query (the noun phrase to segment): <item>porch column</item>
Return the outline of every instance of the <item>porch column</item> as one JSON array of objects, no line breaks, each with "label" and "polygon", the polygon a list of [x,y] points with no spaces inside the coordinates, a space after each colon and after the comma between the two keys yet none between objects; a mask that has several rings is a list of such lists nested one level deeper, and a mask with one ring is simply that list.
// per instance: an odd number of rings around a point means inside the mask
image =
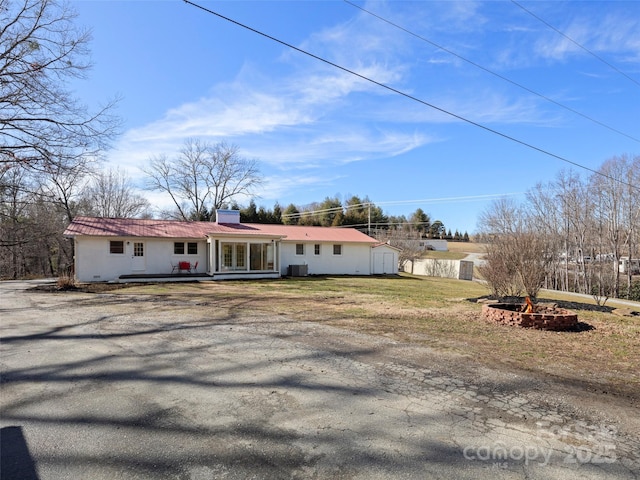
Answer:
[{"label": "porch column", "polygon": [[214,256],[215,252],[214,243],[211,239],[212,238],[207,238],[207,245],[206,266],[206,270],[205,270],[208,274],[212,274],[212,268],[213,270],[212,263],[214,260]]},{"label": "porch column", "polygon": [[215,251],[216,258],[216,264],[214,267],[214,272],[217,273],[220,271],[220,267],[222,264],[222,248],[221,241],[216,240],[216,245]]}]

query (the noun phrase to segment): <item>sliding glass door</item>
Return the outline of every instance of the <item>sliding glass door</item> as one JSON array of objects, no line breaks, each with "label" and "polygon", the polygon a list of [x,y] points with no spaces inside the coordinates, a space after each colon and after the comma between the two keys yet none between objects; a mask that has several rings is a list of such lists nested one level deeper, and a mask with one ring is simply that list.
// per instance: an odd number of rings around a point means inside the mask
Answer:
[{"label": "sliding glass door", "polygon": [[220,246],[221,250],[221,271],[275,271],[275,246],[273,242],[267,243],[251,243],[229,242],[221,242]]}]

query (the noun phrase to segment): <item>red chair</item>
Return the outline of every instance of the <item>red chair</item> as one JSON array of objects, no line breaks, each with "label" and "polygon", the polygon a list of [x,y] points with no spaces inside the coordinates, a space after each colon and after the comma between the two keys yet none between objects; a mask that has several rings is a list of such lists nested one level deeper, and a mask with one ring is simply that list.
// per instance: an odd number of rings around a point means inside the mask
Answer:
[{"label": "red chair", "polygon": [[180,261],[179,264],[179,271],[184,271],[182,270],[189,271],[190,271],[191,267],[191,266],[190,262],[182,261]]},{"label": "red chair", "polygon": [[198,263],[197,261],[194,265],[192,265],[191,269],[194,273],[195,272],[197,271]]}]

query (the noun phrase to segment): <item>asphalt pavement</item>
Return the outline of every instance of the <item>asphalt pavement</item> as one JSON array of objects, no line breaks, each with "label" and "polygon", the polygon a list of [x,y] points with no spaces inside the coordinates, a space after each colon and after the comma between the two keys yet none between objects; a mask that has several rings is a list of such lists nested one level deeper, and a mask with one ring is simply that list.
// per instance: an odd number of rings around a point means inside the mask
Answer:
[{"label": "asphalt pavement", "polygon": [[640,439],[635,435],[633,414],[575,409],[567,398],[551,398],[539,382],[524,375],[468,367],[457,375],[456,358],[418,346],[310,322],[295,321],[282,315],[233,311],[186,298],[182,302],[147,296],[34,292],[30,282],[0,282],[0,424],[2,479],[245,479],[249,478],[460,479],[637,479],[640,475]]}]

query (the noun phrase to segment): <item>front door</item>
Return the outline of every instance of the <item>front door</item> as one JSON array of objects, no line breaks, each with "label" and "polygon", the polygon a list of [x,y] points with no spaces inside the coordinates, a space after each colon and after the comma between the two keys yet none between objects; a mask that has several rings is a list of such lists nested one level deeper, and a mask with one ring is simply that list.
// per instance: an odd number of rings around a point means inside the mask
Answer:
[{"label": "front door", "polygon": [[146,269],[145,252],[145,246],[143,242],[134,242],[133,245],[132,268],[133,271],[143,271]]}]

